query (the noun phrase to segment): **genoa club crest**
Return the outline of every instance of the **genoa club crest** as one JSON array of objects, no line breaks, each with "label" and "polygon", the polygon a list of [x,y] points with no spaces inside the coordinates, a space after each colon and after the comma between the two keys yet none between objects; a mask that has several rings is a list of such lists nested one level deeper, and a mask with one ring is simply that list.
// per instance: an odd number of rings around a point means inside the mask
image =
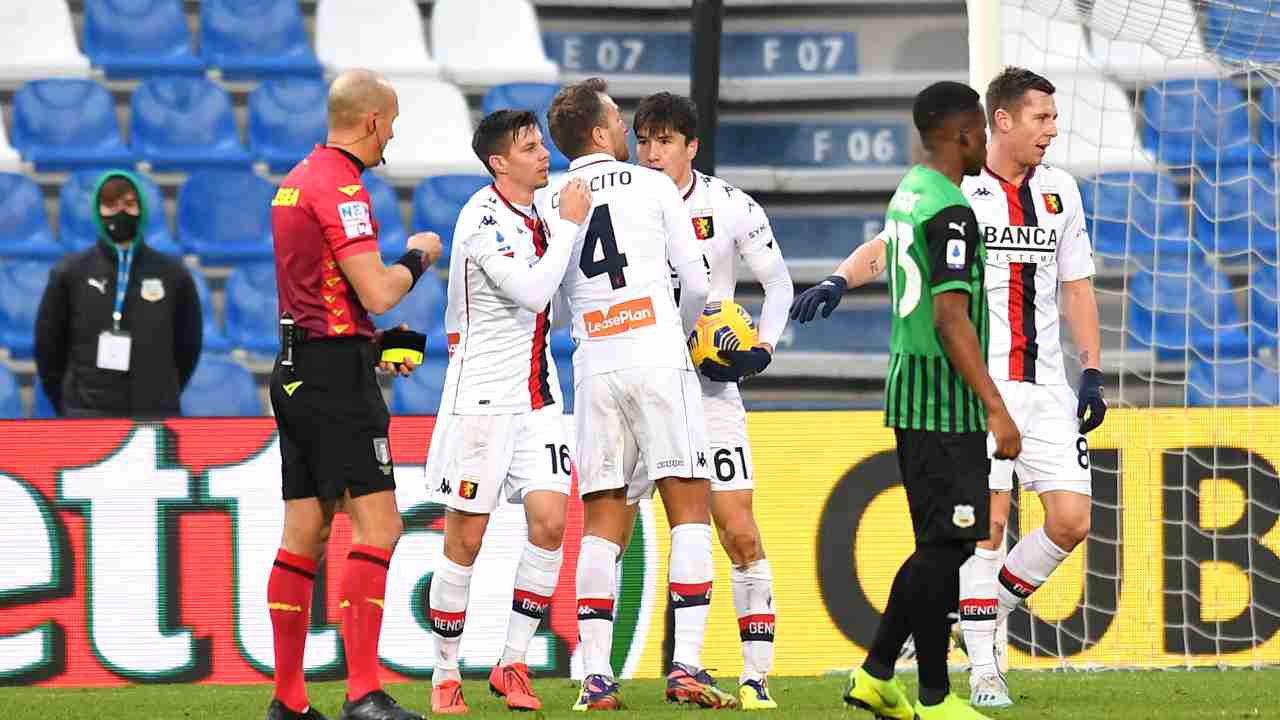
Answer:
[{"label": "genoa club crest", "polygon": [[709,215],[693,217],[692,222],[696,237],[700,240],[709,240],[714,234],[713,216]]},{"label": "genoa club crest", "polygon": [[1043,196],[1045,208],[1051,214],[1061,214],[1063,211],[1063,204],[1059,193],[1044,193]]}]

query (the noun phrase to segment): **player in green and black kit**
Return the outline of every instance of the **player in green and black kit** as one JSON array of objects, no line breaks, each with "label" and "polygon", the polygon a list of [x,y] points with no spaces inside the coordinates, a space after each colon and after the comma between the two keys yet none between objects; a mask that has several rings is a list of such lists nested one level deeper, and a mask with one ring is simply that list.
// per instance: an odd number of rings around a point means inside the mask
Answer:
[{"label": "player in green and black kit", "polygon": [[[951,615],[957,611],[959,568],[973,551],[975,541],[987,538],[989,508],[987,430],[995,437],[995,458],[1015,458],[1021,449],[1020,435],[985,367],[988,315],[983,282],[985,251],[979,237],[976,217],[959,188],[963,175],[977,175],[985,162],[986,140],[985,121],[978,93],[961,83],[941,82],[924,89],[915,99],[913,117],[927,155],[923,163],[912,168],[900,183],[886,214],[887,257],[893,312],[890,370],[886,381],[886,425],[895,428],[900,471],[907,493],[917,548],[898,571],[883,618],[864,665],[851,673],[844,699],[883,718],[931,720],[973,719],[985,717],[950,692],[946,660]],[[836,305],[850,278],[843,263],[838,272],[796,298],[790,317],[805,323],[821,305],[825,318]],[[909,634],[915,636],[920,682],[919,698],[913,709],[893,671],[899,651]]]}]

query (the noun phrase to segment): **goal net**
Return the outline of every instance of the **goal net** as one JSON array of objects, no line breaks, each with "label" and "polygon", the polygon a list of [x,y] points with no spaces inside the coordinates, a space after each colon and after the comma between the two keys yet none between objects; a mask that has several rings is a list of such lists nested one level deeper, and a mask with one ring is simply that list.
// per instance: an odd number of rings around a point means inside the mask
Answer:
[{"label": "goal net", "polygon": [[[1099,272],[1095,282],[1100,307],[1108,400],[1113,410],[1102,428],[1089,436],[1095,491],[1091,536],[1006,627],[1009,665],[1016,668],[1252,666],[1280,663],[1280,386],[1277,373],[1277,162],[1280,116],[1280,0],[969,0],[971,78],[980,92],[1002,65],[1024,66],[1047,76],[1057,86],[1058,132],[1045,161],[1069,170],[1079,182]],[[1044,522],[1040,503],[1027,493],[1016,499],[1008,542]]]}]

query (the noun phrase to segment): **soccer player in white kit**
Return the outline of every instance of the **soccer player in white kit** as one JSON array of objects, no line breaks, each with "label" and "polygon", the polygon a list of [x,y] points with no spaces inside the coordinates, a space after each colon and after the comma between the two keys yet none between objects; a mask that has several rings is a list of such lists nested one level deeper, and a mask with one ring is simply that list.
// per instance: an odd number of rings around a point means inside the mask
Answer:
[{"label": "soccer player in white kit", "polygon": [[[989,371],[1023,436],[1022,454],[1014,461],[993,460],[990,478],[991,524],[989,540],[978,543],[974,555],[961,567],[960,623],[971,664],[971,704],[981,707],[1001,707],[1013,704],[994,654],[996,626],[1045,581],[1090,532],[1091,480],[1086,433],[1101,425],[1107,408],[1102,395],[1098,310],[1091,279],[1095,271],[1078,185],[1066,171],[1042,163],[1045,152],[1057,134],[1053,83],[1025,68],[1008,67],[992,80],[985,94],[990,132],[986,166],[980,176],[966,177],[962,187],[978,219],[987,252],[986,282],[990,311]],[[821,303],[827,315],[839,300],[841,279],[851,287],[863,284],[884,270],[884,242],[879,238],[857,249],[823,285],[805,293],[797,302],[791,318],[808,315]],[[1045,526],[1026,533],[1002,561],[1000,553],[1010,508],[1012,476],[1016,474],[1023,489],[1037,492],[1045,512]],[[1059,312],[1065,317],[1083,369],[1078,398],[1066,380],[1058,324]]]},{"label": "soccer player in white kit", "polygon": [[739,627],[744,663],[738,695],[744,709],[770,709],[778,707],[768,691],[767,676],[772,668],[775,619],[771,568],[765,555],[752,504],[755,479],[739,380],[763,372],[784,329],[793,296],[792,279],[763,209],[748,195],[720,179],[693,171],[692,163],[698,151],[697,108],[691,99],[664,92],[649,96],[640,102],[633,120],[639,163],[665,173],[678,187],[701,247],[710,283],[709,302],[734,299],[737,258],[744,260],[764,290],[765,298],[759,322],[758,345],[747,350],[720,352],[729,366],[705,363],[700,367],[703,401],[714,471],[711,508],[722,546],[730,557],[733,600]]},{"label": "soccer player in white kit", "polygon": [[[610,663],[615,595],[615,568],[627,531],[627,507],[659,487],[671,529],[670,588],[676,628],[674,660],[698,669],[713,579],[709,502],[710,454],[706,441],[701,392],[685,341],[705,303],[708,287],[700,252],[688,215],[672,182],[659,172],[627,164],[626,126],[602,79],[595,78],[561,88],[547,116],[552,139],[571,161],[569,173],[542,196],[547,214],[563,203],[562,184],[576,178],[588,181],[594,201],[585,236],[576,243],[561,290],[570,312],[574,339],[576,460],[584,509],[584,530],[576,575],[581,653],[585,673],[575,710],[616,709],[622,705]],[[698,686],[698,703],[722,707],[736,706],[736,699],[707,682]],[[669,267],[676,270],[691,304],[678,311],[673,298]]]},{"label": "soccer player in white kit", "polygon": [[501,501],[523,502],[529,533],[517,569],[505,650],[490,676],[490,685],[515,710],[537,710],[542,707],[530,684],[524,655],[549,605],[561,568],[563,535],[572,468],[568,465],[569,441],[556,369],[549,347],[551,301],[563,278],[575,241],[584,229],[592,195],[582,180],[570,181],[561,191],[557,215],[539,216],[533,205],[534,190],[548,185],[549,155],[533,112],[501,110],[484,117],[473,136],[473,148],[495,180],[474,194],[462,209],[454,231],[446,314],[450,361],[427,460],[426,480],[434,500],[446,506],[443,553],[434,566],[429,601],[435,652],[432,698],[432,714],[466,714],[460,679],[458,651],[465,622],[472,572],[490,516]]}]

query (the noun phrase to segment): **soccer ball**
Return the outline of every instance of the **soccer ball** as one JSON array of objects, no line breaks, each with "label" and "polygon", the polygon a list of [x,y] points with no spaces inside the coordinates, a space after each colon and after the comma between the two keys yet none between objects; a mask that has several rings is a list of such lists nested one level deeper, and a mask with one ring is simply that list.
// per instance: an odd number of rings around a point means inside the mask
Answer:
[{"label": "soccer ball", "polygon": [[695,366],[700,366],[705,361],[726,365],[717,355],[718,350],[745,350],[754,347],[757,342],[757,333],[750,314],[738,304],[728,300],[723,300],[710,303],[705,307],[688,339],[689,350]]}]

